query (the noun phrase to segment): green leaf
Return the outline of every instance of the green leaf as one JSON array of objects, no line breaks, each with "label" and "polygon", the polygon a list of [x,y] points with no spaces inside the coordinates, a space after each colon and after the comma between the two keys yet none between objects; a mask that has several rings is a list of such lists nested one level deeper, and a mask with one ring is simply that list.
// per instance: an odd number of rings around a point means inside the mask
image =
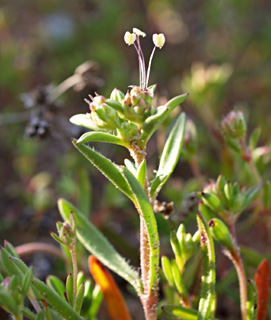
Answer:
[{"label": "green leaf", "polygon": [[33,279],[33,283],[37,290],[42,294],[44,298],[64,319],[69,320],[81,320],[84,319],[80,316],[78,314],[70,305],[53,290],[46,285],[46,284],[41,281],[37,279]]},{"label": "green leaf", "polygon": [[183,258],[183,256],[181,250],[180,244],[175,231],[171,231],[170,234],[170,241],[172,249],[174,253],[177,264],[180,270],[183,271],[183,268],[186,261]]},{"label": "green leaf", "polygon": [[32,320],[36,320],[36,314],[35,314],[26,307],[23,306],[21,311],[24,316],[28,319]]},{"label": "green leaf", "polygon": [[[165,177],[164,179],[160,179],[160,183],[158,184],[156,188],[151,187],[151,197],[156,196],[160,190],[172,173],[179,159],[182,147],[185,132],[186,122],[186,116],[183,112],[178,118],[167,140],[161,156],[159,166],[157,171],[156,178],[160,176]],[[154,179],[155,184],[158,183]]]},{"label": "green leaf", "polygon": [[94,150],[84,145],[77,145],[76,143],[76,139],[73,139],[73,143],[76,148],[99,170],[118,188],[131,199],[133,200],[134,198],[131,190],[127,182],[118,166],[113,163],[108,159]]},{"label": "green leaf", "polygon": [[138,169],[137,176],[137,178],[143,188],[144,188],[146,175],[147,168],[146,164],[146,160],[145,160],[143,161],[142,161]]},{"label": "green leaf", "polygon": [[65,288],[64,283],[58,278],[55,276],[51,275],[47,277],[46,282],[48,286],[54,290],[62,297],[64,296]]},{"label": "green leaf", "polygon": [[124,111],[120,102],[115,100],[107,99],[105,102],[105,104],[112,108],[116,111],[120,113],[120,114],[124,114]]},{"label": "green leaf", "polygon": [[72,306],[74,305],[73,292],[74,292],[73,283],[73,276],[71,272],[67,277],[66,282],[66,289],[68,301],[68,303]]},{"label": "green leaf", "polygon": [[103,295],[99,286],[97,284],[93,290],[93,293],[92,298],[91,305],[89,309],[88,316],[89,314],[89,320],[93,320],[97,318],[96,317],[103,299]]},{"label": "green leaf", "polygon": [[256,284],[252,279],[248,279],[248,283],[247,302],[247,320],[256,320],[257,308],[258,296],[258,292]]},{"label": "green leaf", "polygon": [[24,297],[27,293],[30,287],[31,282],[33,277],[33,272],[32,268],[29,268],[27,272],[25,273],[23,277],[22,288],[22,293]]},{"label": "green leaf", "polygon": [[162,256],[161,261],[162,269],[164,274],[166,278],[166,279],[171,286],[175,287],[174,277],[173,276],[172,269],[170,261],[166,256]]},{"label": "green leaf", "polygon": [[136,167],[134,163],[128,159],[125,159],[124,162],[125,165],[130,172],[136,177],[137,177],[137,171]]},{"label": "green leaf", "polygon": [[58,199],[58,206],[60,213],[62,217],[65,221],[69,221],[70,212],[73,212],[76,222],[76,229],[78,238],[80,242],[84,245],[86,249],[94,255],[107,267],[116,273],[130,283],[131,283],[137,290],[140,282],[137,272],[133,270],[125,260],[119,254],[102,234],[91,222],[87,220],[83,214],[75,207],[70,203],[63,199]]},{"label": "green leaf", "polygon": [[97,131],[101,131],[101,127],[100,129],[90,118],[90,115],[88,114],[79,114],[75,115],[70,118],[70,122],[76,125],[85,127],[92,130]]},{"label": "green leaf", "polygon": [[94,141],[99,142],[101,142],[110,143],[123,146],[127,148],[129,148],[130,144],[129,142],[109,133],[92,131],[93,132],[87,132],[84,134],[78,139],[76,145],[90,142]]},{"label": "green leaf", "polygon": [[[162,310],[169,315],[175,318],[186,320],[197,320],[198,318],[198,313],[196,310],[187,308],[180,306],[168,305],[166,306],[162,306]],[[215,320],[215,318],[211,317],[206,318],[209,320]]]},{"label": "green leaf", "polygon": [[244,201],[242,210],[246,209],[256,197],[262,188],[263,186],[263,184],[259,184],[251,188],[246,192]]},{"label": "green leaf", "polygon": [[180,295],[182,296],[183,300],[187,302],[188,298],[187,297],[186,289],[184,286],[183,282],[182,275],[178,266],[176,260],[172,260],[172,271],[174,279],[175,286],[177,289]]},{"label": "green leaf", "polygon": [[143,148],[153,134],[164,121],[172,111],[172,110],[185,100],[188,96],[189,94],[187,93],[182,95],[181,95],[174,98],[169,101],[166,105],[158,107],[156,111],[156,113],[149,117],[145,120],[142,129],[142,133],[139,139],[138,140],[138,144],[143,150]]},{"label": "green leaf", "polygon": [[205,219],[202,214],[198,211],[197,218],[198,226],[200,231],[201,237],[202,266],[202,280],[200,298],[198,312],[198,320],[205,320],[209,318],[215,298],[215,253],[213,239],[207,223]]},{"label": "green leaf", "polygon": [[158,276],[159,270],[159,239],[157,226],[156,219],[147,195],[137,179],[134,176],[127,168],[123,167],[123,172],[134,194],[135,199],[134,203],[138,211],[141,213],[145,223],[148,236],[150,249],[150,253],[149,284],[149,289],[151,293],[153,290],[157,290],[158,281],[159,275]]},{"label": "green leaf", "polygon": [[85,286],[84,281],[79,287],[76,297],[75,301],[75,305],[74,307],[76,312],[80,313],[83,301],[84,296]]},{"label": "green leaf", "polygon": [[17,315],[19,314],[19,310],[18,305],[14,298],[10,295],[4,292],[1,292],[0,290],[0,306],[2,307],[8,312],[12,314]]}]

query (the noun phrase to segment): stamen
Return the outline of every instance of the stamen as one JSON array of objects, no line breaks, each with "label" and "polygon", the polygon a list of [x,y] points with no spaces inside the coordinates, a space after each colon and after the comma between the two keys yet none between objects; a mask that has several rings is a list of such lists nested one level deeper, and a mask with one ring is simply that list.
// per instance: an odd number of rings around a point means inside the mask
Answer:
[{"label": "stamen", "polygon": [[143,78],[142,71],[142,62],[140,53],[138,48],[134,42],[134,46],[136,50],[138,55],[139,65],[139,70],[140,84],[140,88],[142,85]]},{"label": "stamen", "polygon": [[147,72],[146,87],[147,88],[149,80],[150,72],[152,61],[156,48],[156,47],[155,45],[152,51],[151,55],[149,59],[148,69]]},{"label": "stamen", "polygon": [[137,39],[138,49],[141,57],[142,65],[142,85],[141,83],[140,87],[145,88],[146,86],[145,87],[146,81],[146,70],[145,61],[142,49],[141,48],[139,37],[138,35],[136,41]]}]

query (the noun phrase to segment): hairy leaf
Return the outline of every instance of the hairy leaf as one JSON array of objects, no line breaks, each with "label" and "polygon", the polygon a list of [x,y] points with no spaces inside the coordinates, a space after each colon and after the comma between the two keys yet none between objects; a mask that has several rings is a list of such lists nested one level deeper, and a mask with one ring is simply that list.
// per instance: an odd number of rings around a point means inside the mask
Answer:
[{"label": "hairy leaf", "polygon": [[[157,171],[156,178],[161,177],[165,177],[164,179],[160,179],[160,183],[155,188],[151,187],[151,197],[158,194],[160,190],[172,173],[179,159],[181,151],[184,138],[186,123],[186,116],[183,112],[178,118],[167,140],[161,156],[159,166]],[[154,179],[155,185],[156,183]]]},{"label": "hairy leaf", "polygon": [[130,198],[133,200],[134,198],[132,194],[132,192],[127,182],[118,166],[113,163],[108,159],[99,153],[92,149],[82,144],[83,145],[79,145],[75,144],[77,143],[76,139],[73,139],[73,143],[76,148],[99,170],[119,189]]},{"label": "hairy leaf", "polygon": [[123,278],[130,283],[137,289],[139,284],[139,277],[136,271],[134,271],[124,259],[113,247],[97,228],[89,221],[85,217],[79,210],[70,203],[63,199],[58,199],[58,206],[60,213],[62,217],[65,221],[69,221],[70,212],[73,212],[76,221],[76,225],[77,235],[80,241],[86,248],[90,252],[98,258],[103,264]]}]

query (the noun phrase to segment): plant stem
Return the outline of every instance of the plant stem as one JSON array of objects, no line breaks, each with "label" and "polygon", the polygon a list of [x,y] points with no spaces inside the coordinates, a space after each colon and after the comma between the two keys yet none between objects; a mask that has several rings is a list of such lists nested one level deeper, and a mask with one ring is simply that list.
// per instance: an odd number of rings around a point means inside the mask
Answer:
[{"label": "plant stem", "polygon": [[[143,286],[144,293],[140,295],[141,302],[144,310],[146,320],[156,320],[157,316],[158,292],[158,288],[154,288],[151,292],[149,287],[150,259],[150,245],[145,222],[143,218],[142,214],[139,209],[138,211],[140,218],[140,255],[141,275]],[[139,168],[142,161],[144,161],[146,155],[145,150],[141,150],[137,144],[132,144],[131,147],[130,152],[135,162],[136,167]],[[144,189],[149,198],[147,173],[145,177]]]},{"label": "plant stem", "polygon": [[37,252],[42,252],[47,253],[51,255],[53,255],[61,259],[64,259],[65,261],[65,258],[59,248],[53,245],[46,243],[37,242],[35,243],[29,243],[18,246],[15,248],[17,253],[20,255],[18,256],[23,256],[29,254],[31,254]]},{"label": "plant stem", "polygon": [[22,314],[20,312],[18,315],[14,315],[14,319],[17,320],[23,320]]},{"label": "plant stem", "polygon": [[73,277],[73,301],[75,305],[75,303],[77,292],[77,275],[78,273],[77,264],[75,243],[70,249],[70,251],[72,259]]},{"label": "plant stem", "polygon": [[239,282],[240,292],[241,308],[242,320],[246,320],[247,318],[247,311],[246,307],[247,299],[247,281],[244,269],[243,264],[241,257],[239,253],[233,254],[231,252],[230,256],[233,263],[237,272]]},{"label": "plant stem", "polygon": [[228,225],[233,241],[235,245],[235,250],[233,251],[228,251],[228,250],[225,252],[233,263],[235,268],[237,272],[239,284],[240,296],[241,308],[242,320],[247,320],[247,306],[246,308],[247,300],[247,281],[243,264],[238,245],[236,237],[235,228],[235,224],[233,223],[230,225]]}]

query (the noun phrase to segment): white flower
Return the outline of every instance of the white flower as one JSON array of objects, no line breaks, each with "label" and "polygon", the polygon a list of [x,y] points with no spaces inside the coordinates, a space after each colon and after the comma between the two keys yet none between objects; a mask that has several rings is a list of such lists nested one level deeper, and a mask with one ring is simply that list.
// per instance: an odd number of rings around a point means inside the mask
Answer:
[{"label": "white flower", "polygon": [[153,34],[153,42],[155,46],[160,48],[160,49],[164,46],[165,42],[165,37],[163,33],[159,33],[161,34]]},{"label": "white flower", "polygon": [[131,33],[127,31],[124,36],[124,40],[126,44],[130,45],[134,43],[136,39],[136,35],[135,33]]},{"label": "white flower", "polygon": [[138,36],[140,36],[145,37],[146,35],[147,34],[141,31],[141,30],[137,28],[133,28],[133,33],[137,35]]}]

